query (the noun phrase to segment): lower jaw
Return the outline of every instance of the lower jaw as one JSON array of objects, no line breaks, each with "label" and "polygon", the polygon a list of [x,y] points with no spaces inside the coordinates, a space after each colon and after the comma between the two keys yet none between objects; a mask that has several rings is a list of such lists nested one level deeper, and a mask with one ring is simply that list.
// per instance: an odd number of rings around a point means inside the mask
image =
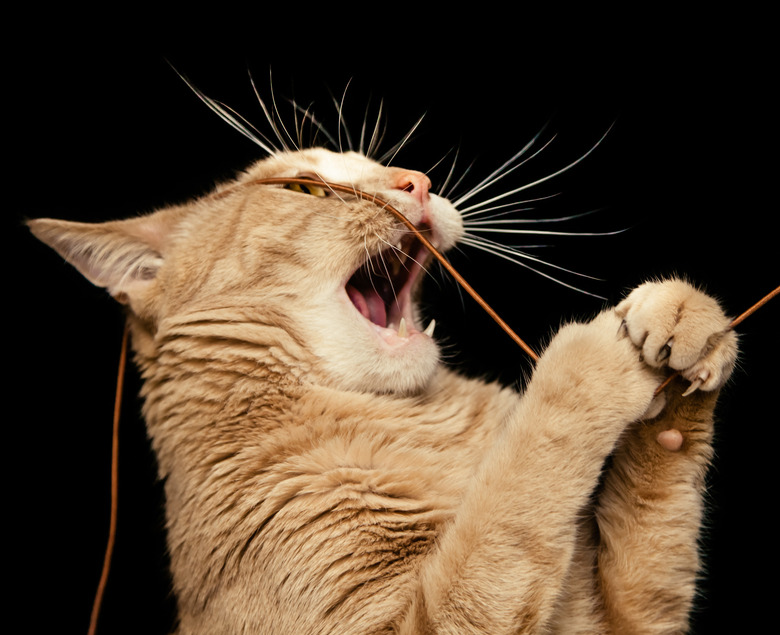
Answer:
[{"label": "lower jaw", "polygon": [[385,345],[393,349],[401,348],[408,345],[417,338],[432,338],[435,326],[435,320],[431,320],[427,328],[422,332],[413,327],[402,317],[397,327],[393,325],[388,327],[384,327],[371,323],[371,325]]},{"label": "lower jaw", "polygon": [[374,352],[379,357],[374,357],[370,366],[361,370],[358,366],[352,369],[357,373],[360,388],[379,393],[405,395],[416,394],[427,386],[434,375],[440,359],[439,350],[432,338],[416,329],[407,333],[407,337],[399,337],[397,331],[372,325],[377,332],[377,347]]}]

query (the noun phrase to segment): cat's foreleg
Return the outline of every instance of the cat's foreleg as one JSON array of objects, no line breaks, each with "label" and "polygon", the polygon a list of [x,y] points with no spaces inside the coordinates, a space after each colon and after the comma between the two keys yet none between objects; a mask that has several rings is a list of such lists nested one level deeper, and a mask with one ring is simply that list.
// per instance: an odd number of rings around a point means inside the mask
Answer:
[{"label": "cat's foreleg", "polygon": [[719,386],[725,381],[733,368],[737,347],[736,337],[727,327],[728,320],[714,301],[680,280],[643,285],[618,307],[618,313],[625,319],[627,335],[641,348],[644,361],[655,366],[669,365],[681,371],[686,379],[675,382],[664,391],[665,405],[659,416],[632,425],[618,444],[595,509],[599,532],[597,584],[601,591],[608,633],[677,633],[686,631],[699,567],[698,538],[703,511],[704,476],[712,455],[713,411]]},{"label": "cat's foreleg", "polygon": [[703,511],[702,495],[706,470],[712,455],[713,411],[716,394],[698,392],[686,397],[680,396],[684,388],[678,384],[667,389],[668,403],[661,415],[650,421],[638,423],[626,436],[617,449],[596,509],[600,537],[597,576],[602,595],[608,632],[657,633],[686,632],[694,595],[699,562],[697,543]]},{"label": "cat's foreleg", "polygon": [[[603,462],[628,423],[646,412],[659,381],[656,373],[640,362],[633,343],[620,335],[620,319],[610,310],[589,324],[568,325],[558,333],[541,359],[525,394],[480,465],[450,526],[444,529],[436,548],[420,566],[418,586],[400,633],[503,633],[536,632],[547,624],[562,591],[575,548],[577,519],[598,481]],[[607,378],[621,377],[621,389],[616,392]]]}]

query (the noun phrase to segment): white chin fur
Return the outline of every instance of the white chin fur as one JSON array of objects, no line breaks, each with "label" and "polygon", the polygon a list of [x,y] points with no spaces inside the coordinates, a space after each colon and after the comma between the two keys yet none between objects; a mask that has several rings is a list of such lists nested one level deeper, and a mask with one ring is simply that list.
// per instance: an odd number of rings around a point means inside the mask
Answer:
[{"label": "white chin fur", "polygon": [[409,325],[402,326],[386,328],[373,324],[361,316],[350,306],[345,316],[334,325],[329,319],[327,325],[321,313],[309,320],[306,327],[311,348],[318,358],[318,373],[326,382],[343,389],[381,393],[413,393],[424,387],[433,375],[439,362],[439,349],[430,335],[431,327],[422,332]]}]

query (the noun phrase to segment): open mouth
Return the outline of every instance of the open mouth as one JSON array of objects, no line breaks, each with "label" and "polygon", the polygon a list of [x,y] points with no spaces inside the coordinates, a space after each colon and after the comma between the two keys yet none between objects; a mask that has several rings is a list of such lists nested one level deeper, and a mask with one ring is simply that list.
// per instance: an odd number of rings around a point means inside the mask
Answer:
[{"label": "open mouth", "polygon": [[[384,250],[364,263],[351,277],[345,285],[345,289],[350,300],[361,315],[378,328],[381,334],[385,336],[392,335],[406,339],[419,332],[414,322],[412,293],[429,256],[427,250],[414,235],[410,234],[397,245]],[[433,332],[433,320],[423,334],[430,336]],[[423,231],[431,229],[427,227],[420,227]]]}]

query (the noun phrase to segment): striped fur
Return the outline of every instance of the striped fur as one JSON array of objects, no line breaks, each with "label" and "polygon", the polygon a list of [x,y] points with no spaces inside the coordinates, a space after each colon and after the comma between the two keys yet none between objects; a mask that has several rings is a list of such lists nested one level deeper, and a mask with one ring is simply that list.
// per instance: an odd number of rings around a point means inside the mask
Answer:
[{"label": "striped fur", "polygon": [[[346,196],[325,196],[254,184],[257,178],[306,174],[372,191],[391,201],[445,250],[463,236],[462,218],[449,202],[429,193],[422,174],[381,165],[356,154],[311,150],[275,153],[207,197],[141,217],[97,226],[44,219],[30,222],[33,232],[128,308],[136,360],[143,375],[144,415],[165,485],[168,541],[179,613],[178,634],[457,633],[669,633],[685,631],[695,589],[703,475],[709,461],[715,393],[731,373],[737,345],[718,304],[682,280],[650,282],[590,322],[564,326],[545,350],[524,395],[494,384],[462,377],[441,365],[437,344],[420,322],[415,293],[399,270],[417,271],[422,257],[400,225],[381,208]],[[669,365],[701,389],[684,398],[677,384],[657,399],[652,394]],[[394,286],[383,310],[367,283]]]}]

